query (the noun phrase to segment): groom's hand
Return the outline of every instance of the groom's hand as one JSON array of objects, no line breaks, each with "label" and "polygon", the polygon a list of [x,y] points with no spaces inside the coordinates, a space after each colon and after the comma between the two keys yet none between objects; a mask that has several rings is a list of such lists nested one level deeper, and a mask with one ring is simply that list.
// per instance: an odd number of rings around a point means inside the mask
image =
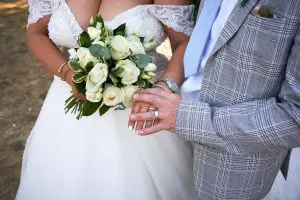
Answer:
[{"label": "groom's hand", "polygon": [[[139,135],[147,135],[159,132],[159,131],[166,130],[170,131],[175,132],[176,122],[176,114],[181,101],[181,97],[180,96],[163,90],[158,88],[151,88],[153,89],[148,89],[134,96],[132,100],[136,102],[139,101],[151,104],[157,108],[158,119],[158,123],[148,128],[137,130]],[[130,115],[130,120],[135,121],[150,121],[155,119],[155,111],[147,111],[149,112],[134,114]]]}]

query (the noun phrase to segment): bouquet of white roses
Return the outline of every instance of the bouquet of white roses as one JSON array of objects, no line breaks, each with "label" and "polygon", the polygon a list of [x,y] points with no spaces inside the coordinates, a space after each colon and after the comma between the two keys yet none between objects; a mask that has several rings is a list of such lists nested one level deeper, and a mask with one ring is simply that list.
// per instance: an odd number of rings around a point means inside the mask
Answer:
[{"label": "bouquet of white roses", "polygon": [[90,116],[99,110],[100,116],[106,113],[109,109],[113,107],[117,110],[126,108],[131,106],[133,95],[143,88],[147,88],[152,86],[152,79],[155,75],[156,67],[152,58],[146,54],[146,50],[155,43],[154,39],[144,43],[144,38],[135,34],[129,35],[126,34],[126,24],[123,24],[114,30],[111,30],[106,27],[102,18],[99,14],[91,18],[89,26],[86,31],[82,32],[78,38],[78,48],[69,49],[70,58],[68,63],[71,69],[74,73],[73,78],[73,82],[79,92],[86,96],[86,100],[79,100],[73,95],[66,100],[66,114],[70,111],[77,114],[77,120],[84,116]]}]

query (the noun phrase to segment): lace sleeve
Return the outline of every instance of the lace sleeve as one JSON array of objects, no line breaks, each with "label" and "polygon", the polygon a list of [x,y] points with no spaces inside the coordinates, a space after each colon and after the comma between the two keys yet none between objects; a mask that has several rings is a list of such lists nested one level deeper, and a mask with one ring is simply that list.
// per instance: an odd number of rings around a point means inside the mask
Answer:
[{"label": "lace sleeve", "polygon": [[194,5],[185,5],[187,6],[179,5],[151,5],[150,7],[149,5],[149,10],[150,14],[156,18],[169,28],[171,28],[177,32],[181,32],[189,36],[190,36],[193,30],[194,24],[192,18],[194,7]]},{"label": "lace sleeve", "polygon": [[50,15],[51,15],[54,3],[54,0],[28,0],[29,9],[28,24],[32,24],[37,22],[37,21],[45,16]]}]

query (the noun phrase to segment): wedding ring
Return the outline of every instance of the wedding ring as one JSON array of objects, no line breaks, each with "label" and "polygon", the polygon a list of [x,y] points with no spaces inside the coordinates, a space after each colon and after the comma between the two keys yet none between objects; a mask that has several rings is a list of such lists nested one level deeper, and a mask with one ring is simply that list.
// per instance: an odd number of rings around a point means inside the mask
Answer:
[{"label": "wedding ring", "polygon": [[159,111],[157,109],[154,113],[154,120],[158,120],[159,118]]},{"label": "wedding ring", "polygon": [[150,108],[149,106],[148,111],[156,111],[158,109],[151,107]]}]

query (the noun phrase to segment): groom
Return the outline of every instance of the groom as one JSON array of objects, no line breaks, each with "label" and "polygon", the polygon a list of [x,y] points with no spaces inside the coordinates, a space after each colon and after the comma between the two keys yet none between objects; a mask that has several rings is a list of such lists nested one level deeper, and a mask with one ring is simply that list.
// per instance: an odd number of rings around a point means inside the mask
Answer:
[{"label": "groom", "polygon": [[[140,134],[147,135],[163,130],[173,131],[193,144],[194,158],[194,180],[198,199],[204,200],[217,199],[239,200],[244,199],[261,199],[268,193],[277,174],[290,149],[300,146],[300,0],[202,0],[196,25],[187,48],[184,61],[186,78],[182,88],[182,98],[178,95],[169,93],[158,88],[149,89],[134,97],[134,101],[142,101],[153,104],[159,110],[154,115],[160,119],[158,124],[140,131]],[[130,116],[132,120],[152,120],[154,112],[151,111]]]}]

